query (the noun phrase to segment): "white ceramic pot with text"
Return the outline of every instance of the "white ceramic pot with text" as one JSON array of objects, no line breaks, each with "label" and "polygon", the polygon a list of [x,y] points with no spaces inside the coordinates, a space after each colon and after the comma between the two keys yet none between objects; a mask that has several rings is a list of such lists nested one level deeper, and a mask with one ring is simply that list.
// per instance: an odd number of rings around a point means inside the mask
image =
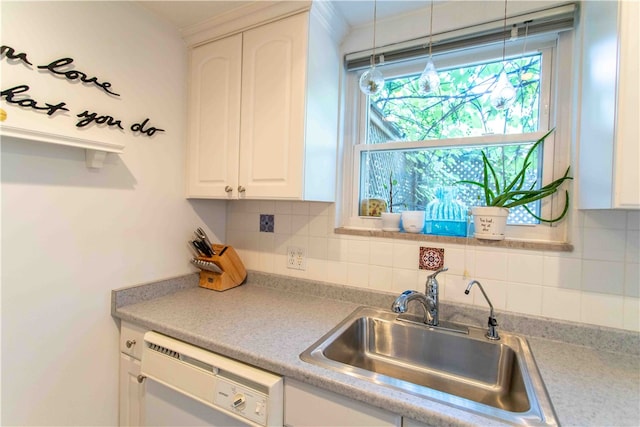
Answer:
[{"label": "white ceramic pot with text", "polygon": [[503,240],[505,237],[505,231],[507,219],[509,212],[508,208],[489,206],[480,206],[471,208],[473,217],[475,230],[474,237],[479,239],[492,240]]}]

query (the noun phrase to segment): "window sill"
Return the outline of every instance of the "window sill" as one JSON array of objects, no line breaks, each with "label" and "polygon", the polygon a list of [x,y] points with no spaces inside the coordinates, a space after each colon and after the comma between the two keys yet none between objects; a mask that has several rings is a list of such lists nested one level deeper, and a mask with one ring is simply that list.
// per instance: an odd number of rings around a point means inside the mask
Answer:
[{"label": "window sill", "polygon": [[469,245],[498,248],[518,249],[544,251],[565,252],[572,252],[574,248],[572,244],[563,242],[554,242],[532,241],[507,239],[498,241],[483,240],[474,238],[445,236],[399,232],[393,232],[371,229],[339,227],[334,230],[335,234],[358,236],[388,238],[413,241],[433,242],[437,243]]}]

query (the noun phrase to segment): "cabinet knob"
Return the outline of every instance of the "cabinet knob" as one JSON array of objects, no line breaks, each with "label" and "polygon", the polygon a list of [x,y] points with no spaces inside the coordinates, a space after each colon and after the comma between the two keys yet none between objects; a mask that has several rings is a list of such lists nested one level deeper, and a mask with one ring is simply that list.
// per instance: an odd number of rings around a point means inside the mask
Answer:
[{"label": "cabinet knob", "polygon": [[139,374],[136,378],[138,383],[143,383],[143,382],[146,378],[146,376]]},{"label": "cabinet knob", "polygon": [[245,187],[241,186],[238,187],[238,192],[240,193],[244,193],[246,191]]},{"label": "cabinet knob", "polygon": [[127,348],[131,348],[136,344],[136,340],[134,339],[132,340],[127,340],[125,344]]},{"label": "cabinet knob", "polygon": [[232,187],[227,185],[224,190],[225,190],[225,192],[229,193],[233,191]]}]

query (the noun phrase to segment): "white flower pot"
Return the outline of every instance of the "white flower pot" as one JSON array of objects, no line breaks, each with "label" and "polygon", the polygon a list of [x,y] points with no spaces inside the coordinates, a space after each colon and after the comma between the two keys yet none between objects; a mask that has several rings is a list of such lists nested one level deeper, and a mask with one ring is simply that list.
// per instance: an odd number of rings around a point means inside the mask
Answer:
[{"label": "white flower pot", "polygon": [[480,207],[472,207],[472,213],[474,221],[475,231],[474,237],[487,240],[503,240],[505,237],[505,232],[507,217],[509,213],[509,209],[500,207],[484,206]]},{"label": "white flower pot", "polygon": [[402,223],[402,227],[405,232],[412,233],[421,233],[425,226],[425,211],[405,211],[401,213]]},{"label": "white flower pot", "polygon": [[394,213],[384,212],[381,213],[382,223],[382,231],[400,231],[400,227],[401,213]]}]

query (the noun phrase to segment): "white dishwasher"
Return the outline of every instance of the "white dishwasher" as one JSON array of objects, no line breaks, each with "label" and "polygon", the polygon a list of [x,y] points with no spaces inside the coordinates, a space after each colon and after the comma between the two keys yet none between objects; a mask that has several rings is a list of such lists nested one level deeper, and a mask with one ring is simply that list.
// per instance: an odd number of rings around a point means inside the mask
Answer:
[{"label": "white dishwasher", "polygon": [[147,332],[144,336],[140,380],[145,380],[145,390],[142,405],[142,421],[148,426],[283,426],[283,381],[281,377],[257,368],[219,355],[155,332]]}]

